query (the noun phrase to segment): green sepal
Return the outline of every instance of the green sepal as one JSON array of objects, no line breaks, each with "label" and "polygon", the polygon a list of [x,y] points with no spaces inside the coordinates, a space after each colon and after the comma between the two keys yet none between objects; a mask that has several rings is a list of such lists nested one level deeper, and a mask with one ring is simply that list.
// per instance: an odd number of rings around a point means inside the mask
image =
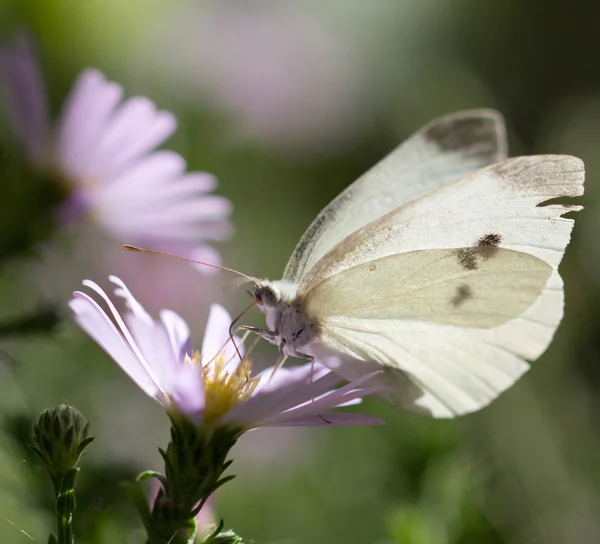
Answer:
[{"label": "green sepal", "polygon": [[219,524],[215,530],[201,541],[201,544],[243,544],[243,539],[231,530],[226,531],[222,532],[224,525],[224,520],[221,520]]},{"label": "green sepal", "polygon": [[[78,450],[78,454],[81,456],[85,449],[91,442],[95,440],[95,439],[94,435],[83,440],[79,446]],[[89,422],[86,427],[87,429],[89,426]]]},{"label": "green sepal", "polygon": [[56,536],[52,534],[50,534],[48,540],[48,544],[58,544],[58,541]]},{"label": "green sepal", "polygon": [[45,461],[45,458],[43,454],[40,450],[39,448],[34,445],[30,444],[26,444],[27,448],[29,449],[36,454],[40,458],[42,462]]},{"label": "green sepal", "polygon": [[170,441],[166,449],[159,448],[159,452],[164,462],[164,474],[151,471],[138,475],[138,480],[154,478],[161,482],[162,487],[151,507],[147,507],[147,500],[144,495],[144,511],[139,513],[146,518],[145,524],[148,534],[148,543],[155,544],[199,542],[201,537],[198,533],[195,517],[212,493],[222,485],[231,480],[233,476],[222,477],[225,470],[230,466],[232,461],[227,459],[228,453],[244,430],[240,428],[228,427],[207,428],[197,425],[179,414],[168,414],[172,424],[170,431]]},{"label": "green sepal", "polygon": [[157,479],[165,489],[168,485],[168,481],[166,477],[159,472],[155,471],[145,471],[136,476],[136,481],[139,482],[145,481],[151,479]]},{"label": "green sepal", "polygon": [[171,481],[173,473],[173,469],[170,458],[169,457],[167,453],[162,448],[158,448],[158,450],[165,464],[165,469],[166,479]]},{"label": "green sepal", "polygon": [[214,531],[205,537],[204,541],[205,541],[217,536],[223,529],[224,525],[224,519],[221,519],[219,523],[216,527]]}]

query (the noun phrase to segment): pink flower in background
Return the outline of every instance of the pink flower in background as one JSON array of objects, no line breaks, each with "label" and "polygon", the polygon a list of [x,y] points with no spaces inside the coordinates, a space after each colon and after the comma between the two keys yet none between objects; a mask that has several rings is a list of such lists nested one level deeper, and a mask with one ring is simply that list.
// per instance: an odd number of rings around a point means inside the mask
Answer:
[{"label": "pink flower in background", "polygon": [[87,218],[122,243],[145,245],[158,249],[167,249],[197,259],[219,262],[219,255],[205,241],[226,239],[230,234],[231,228],[227,218],[232,210],[228,199],[210,194],[216,186],[216,179],[210,174],[198,172],[187,173],[185,160],[175,152],[155,149],[176,130],[176,119],[171,113],[158,110],[152,101],[143,97],[133,97],[123,101],[123,87],[107,80],[99,70],[87,69],[79,75],[55,125],[51,126],[48,118],[47,97],[32,46],[24,35],[11,47],[0,47],[0,70],[10,125],[27,158],[39,169],[54,176],[69,187],[71,194],[58,214],[64,225]]},{"label": "pink flower in background", "polygon": [[381,420],[368,415],[355,413],[330,413],[333,408],[359,403],[363,397],[381,391],[380,387],[362,387],[380,372],[375,372],[336,389],[340,379],[321,364],[309,364],[274,371],[270,367],[253,378],[250,360],[246,357],[240,360],[229,338],[230,316],[221,306],[212,305],[201,352],[193,351],[188,327],[184,320],[171,310],[161,310],[159,320],[154,320],[135,299],[121,280],[112,275],[111,280],[117,287],[115,294],[125,300],[127,310],[123,319],[105,292],[93,282],[86,280],[82,283],[96,293],[109,306],[109,313],[105,312],[92,297],[82,292],[75,292],[70,303],[77,323],[108,353],[147,395],[153,398],[170,412],[183,415],[198,425],[235,427],[245,430],[261,427],[383,424]]}]

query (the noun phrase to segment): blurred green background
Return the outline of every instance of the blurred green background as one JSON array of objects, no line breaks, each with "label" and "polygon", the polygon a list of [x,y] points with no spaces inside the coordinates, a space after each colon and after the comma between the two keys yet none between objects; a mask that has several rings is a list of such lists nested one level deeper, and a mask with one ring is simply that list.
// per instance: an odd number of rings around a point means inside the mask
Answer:
[{"label": "blurred green background", "polygon": [[[600,239],[600,153],[600,10],[592,0],[545,2],[538,0],[213,0],[64,0],[48,1],[0,0],[0,34],[5,40],[18,29],[29,28],[35,35],[53,107],[56,112],[79,71],[93,65],[124,85],[127,95],[143,94],[177,115],[180,129],[166,144],[186,157],[190,168],[211,171],[221,180],[218,192],[233,200],[236,236],[221,248],[225,264],[259,276],[279,277],[296,241],[318,211],[356,177],[431,118],[457,109],[485,106],[497,108],[507,117],[512,154],[571,153],[583,158],[587,167],[586,210],[578,216],[573,240],[561,268],[566,286],[566,316],[551,346],[524,379],[487,409],[455,421],[433,421],[399,411],[373,399],[364,403],[365,410],[385,417],[388,427],[303,430],[261,430],[247,434],[232,451],[237,478],[217,494],[215,513],[247,540],[273,544],[511,544],[596,543],[600,541],[600,436],[596,419],[600,381]],[[49,262],[24,255],[4,263],[0,284],[0,317],[8,322],[32,310],[41,299],[58,304],[67,319],[51,334],[2,339],[5,369],[0,380],[0,407],[4,429],[0,451],[0,542],[45,542],[52,527],[50,484],[22,445],[29,435],[32,418],[43,409],[65,401],[78,407],[91,421],[96,440],[84,461],[77,510],[78,543],[142,543],[143,533],[118,483],[144,469],[162,469],[156,447],[166,445],[169,425],[161,409],[133,386],[112,361],[68,320],[66,298],[85,276],[105,285],[108,272],[122,276],[143,304],[155,310],[168,304],[191,322],[199,345],[210,301],[217,299],[234,314],[247,304],[246,294],[226,278],[208,280],[179,262],[166,264],[160,257],[115,253],[94,262],[77,253],[76,242],[55,240],[71,258]],[[20,200],[17,209],[5,190],[14,180],[0,179],[0,217],[11,216],[9,230],[18,234],[39,203],[33,193]],[[268,345],[257,356],[257,365],[272,364],[277,352]],[[3,145],[12,146],[6,129],[2,131]],[[248,319],[260,324],[260,314]]]}]

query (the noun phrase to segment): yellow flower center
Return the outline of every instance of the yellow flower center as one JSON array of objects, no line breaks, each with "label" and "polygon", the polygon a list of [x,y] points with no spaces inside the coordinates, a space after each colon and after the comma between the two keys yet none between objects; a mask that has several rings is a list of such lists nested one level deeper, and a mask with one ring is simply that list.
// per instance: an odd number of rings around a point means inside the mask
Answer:
[{"label": "yellow flower center", "polygon": [[206,363],[202,363],[202,356],[195,350],[190,358],[187,354],[185,360],[187,364],[193,364],[201,367],[205,388],[205,405],[204,422],[207,426],[215,423],[235,406],[247,400],[255,390],[259,382],[259,378],[251,378],[251,361],[245,357],[235,368],[231,365],[227,367],[229,361],[225,361],[225,355],[221,354]]}]

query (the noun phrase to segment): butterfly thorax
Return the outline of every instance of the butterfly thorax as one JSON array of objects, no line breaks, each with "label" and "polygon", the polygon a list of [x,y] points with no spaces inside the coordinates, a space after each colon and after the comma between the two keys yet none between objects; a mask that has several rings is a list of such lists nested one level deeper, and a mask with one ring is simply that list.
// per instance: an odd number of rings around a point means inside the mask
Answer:
[{"label": "butterfly thorax", "polygon": [[297,295],[298,285],[286,282],[265,280],[255,289],[254,297],[260,310],[266,314],[266,322],[269,330],[261,333],[263,337],[272,343],[278,345],[281,352],[286,355],[303,358],[308,357],[303,349],[318,336],[318,325],[309,321],[303,311],[302,301]]}]

